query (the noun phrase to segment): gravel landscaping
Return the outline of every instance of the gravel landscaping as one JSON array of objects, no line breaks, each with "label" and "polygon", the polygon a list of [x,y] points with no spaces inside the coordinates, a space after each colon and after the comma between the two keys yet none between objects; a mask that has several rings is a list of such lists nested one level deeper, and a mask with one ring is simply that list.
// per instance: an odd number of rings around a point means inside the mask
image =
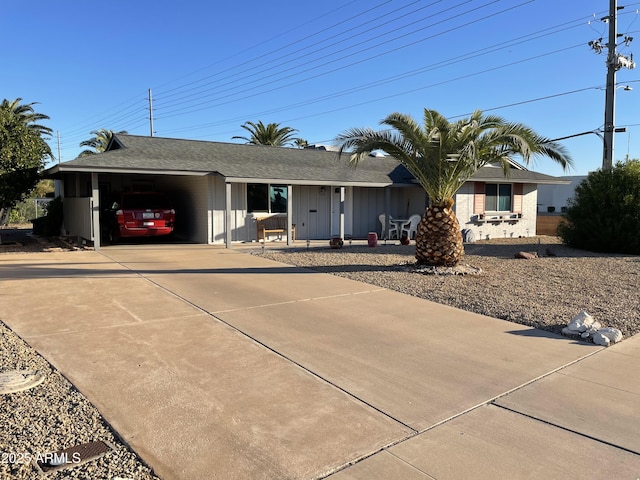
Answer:
[{"label": "gravel landscaping", "polygon": [[[640,332],[640,257],[597,254],[564,247],[557,237],[542,236],[536,237],[485,240],[465,245],[465,258],[462,263],[470,271],[482,269],[478,275],[437,275],[421,273],[415,269],[415,245],[403,246],[393,242],[375,247],[346,245],[341,250],[327,247],[303,248],[286,248],[275,242],[266,244],[265,253],[258,249],[253,253],[287,264],[300,266],[364,282],[466,310],[559,333],[575,315],[585,310],[604,326],[620,329],[625,337]],[[532,259],[513,258],[517,252],[537,252],[538,258]]]}]

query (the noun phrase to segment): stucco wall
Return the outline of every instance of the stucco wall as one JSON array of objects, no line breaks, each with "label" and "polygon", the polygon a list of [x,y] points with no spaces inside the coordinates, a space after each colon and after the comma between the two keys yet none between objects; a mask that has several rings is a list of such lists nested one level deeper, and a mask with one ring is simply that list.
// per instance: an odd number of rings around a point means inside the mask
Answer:
[{"label": "stucco wall", "polygon": [[461,229],[467,228],[472,230],[476,239],[497,238],[502,238],[507,237],[512,238],[534,236],[536,231],[537,195],[536,184],[523,184],[522,218],[513,221],[477,222],[476,215],[473,211],[474,201],[474,182],[467,182],[460,189],[456,195],[454,208],[459,221]]}]

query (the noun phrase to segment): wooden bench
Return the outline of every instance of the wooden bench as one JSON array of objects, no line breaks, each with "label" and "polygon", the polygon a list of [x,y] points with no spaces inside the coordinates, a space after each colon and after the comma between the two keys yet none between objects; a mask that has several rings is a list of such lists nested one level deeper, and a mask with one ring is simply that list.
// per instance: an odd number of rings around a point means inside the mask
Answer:
[{"label": "wooden bench", "polygon": [[[281,216],[271,216],[269,217],[256,218],[257,232],[257,241],[266,240],[266,236],[271,233],[286,234],[287,230],[287,217]],[[292,226],[292,241],[295,241],[295,223]]]}]

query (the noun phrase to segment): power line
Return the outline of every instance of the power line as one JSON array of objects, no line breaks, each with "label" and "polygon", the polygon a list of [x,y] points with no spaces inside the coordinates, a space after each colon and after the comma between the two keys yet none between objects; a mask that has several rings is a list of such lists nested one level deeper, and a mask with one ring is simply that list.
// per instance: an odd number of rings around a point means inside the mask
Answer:
[{"label": "power line", "polygon": [[[251,98],[260,95],[273,92],[333,73],[343,70],[397,51],[402,49],[460,29],[478,22],[478,18],[463,24],[398,47],[392,48],[387,50],[353,62],[346,66],[341,66],[313,75],[275,87],[255,93],[250,93],[254,88],[242,90],[232,95],[249,94],[243,95],[243,99]],[[201,102],[194,106],[199,108],[170,110],[163,115],[159,115],[157,119],[183,115],[231,103],[235,100],[228,99],[228,96],[222,96],[205,102]],[[323,67],[379,46],[386,44],[388,42],[382,42],[375,45],[321,64],[300,72],[314,71],[319,67]],[[496,13],[491,14],[481,18],[480,20],[484,20],[517,8],[518,8],[535,0],[528,0],[520,4],[504,9]],[[276,82],[268,82],[259,86],[266,86]],[[213,102],[224,99],[225,101],[212,105]],[[289,75],[283,79],[288,79],[298,75]],[[407,35],[403,35],[395,38],[401,38]],[[471,10],[474,11],[485,6]],[[203,105],[210,105],[208,108]]]},{"label": "power line", "polygon": [[[352,4],[357,2],[357,0],[353,0],[343,5],[314,19],[298,25],[292,29],[274,36],[269,39],[254,45],[218,61],[208,65],[188,74],[155,87],[161,91],[162,87],[176,81],[225,62],[244,53],[255,49],[278,38],[279,38],[310,24],[315,24],[317,20],[330,15]],[[177,87],[167,90],[166,93],[203,81],[218,74],[214,74]],[[326,28],[316,33],[303,38],[302,40],[309,38],[317,34],[332,28],[355,17],[351,17],[344,21]],[[376,6],[369,10],[372,10],[390,2],[393,0],[387,0]],[[285,47],[281,47],[270,53],[274,53]],[[249,61],[254,61],[255,59],[261,57],[257,57]]]},{"label": "power line", "polygon": [[[323,51],[330,47],[335,46],[362,35],[369,34],[377,28],[377,25],[372,25],[369,19],[357,25],[352,26],[347,30],[338,33],[328,38],[323,39],[313,44],[298,49],[279,57],[279,60],[297,55],[294,59],[282,62],[274,65],[272,60],[267,60],[257,65],[223,77],[215,82],[210,82],[202,86],[187,90],[191,91],[203,88],[207,85],[211,85],[217,82],[240,76],[244,79],[250,77],[276,69],[278,67],[294,63],[296,68],[301,66],[299,60],[304,51],[307,58],[315,53]],[[443,1],[444,0],[437,0],[437,1],[390,20],[385,19],[391,14],[398,12],[408,7],[408,5],[402,6],[375,19],[379,25],[388,25],[406,16],[427,8]],[[288,46],[292,46],[301,42],[305,39],[302,39],[268,53],[264,56],[252,59],[227,69],[232,70],[272,55],[282,50]],[[359,28],[365,28],[365,31],[357,33],[326,46],[307,52],[308,49],[318,46],[328,41],[339,38],[343,35]],[[186,98],[189,98],[210,90],[212,90],[208,88],[189,95],[185,95],[169,102],[168,105],[172,105]],[[421,21],[432,16],[430,15],[403,26],[402,28],[406,28],[410,25]],[[345,20],[325,29],[321,30],[320,32],[326,31],[336,26],[347,22],[349,20]],[[264,66],[269,67],[246,76],[247,73]],[[314,58],[301,65],[306,65],[314,62],[318,60]],[[380,34],[376,31],[375,38],[380,38]],[[222,83],[221,86],[225,86],[233,82]],[[305,38],[310,38],[318,34],[318,32]],[[363,15],[360,14],[351,18],[359,18]],[[207,77],[207,79],[221,74],[221,73]],[[473,0],[466,0],[462,3],[468,3]],[[363,13],[367,13],[374,9],[370,9]],[[353,44],[347,48],[354,48]],[[162,99],[167,97],[157,97]],[[413,2],[411,5],[418,2]]]}]

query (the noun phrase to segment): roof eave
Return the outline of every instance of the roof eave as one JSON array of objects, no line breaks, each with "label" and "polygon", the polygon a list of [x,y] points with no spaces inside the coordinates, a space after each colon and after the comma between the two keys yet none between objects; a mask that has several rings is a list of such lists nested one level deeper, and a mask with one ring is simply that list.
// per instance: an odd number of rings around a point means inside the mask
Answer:
[{"label": "roof eave", "polygon": [[183,170],[162,170],[138,168],[117,168],[111,167],[81,166],[71,166],[57,165],[42,172],[44,178],[65,173],[109,173],[132,174],[174,175],[187,176],[203,176],[212,174],[217,172],[205,171]]},{"label": "roof eave", "polygon": [[238,177],[224,177],[225,182],[230,183],[255,183],[274,184],[297,185],[330,186],[342,186],[365,187],[386,187],[394,185],[392,181],[384,182],[374,182],[352,181],[330,180],[286,179],[262,178]]}]

